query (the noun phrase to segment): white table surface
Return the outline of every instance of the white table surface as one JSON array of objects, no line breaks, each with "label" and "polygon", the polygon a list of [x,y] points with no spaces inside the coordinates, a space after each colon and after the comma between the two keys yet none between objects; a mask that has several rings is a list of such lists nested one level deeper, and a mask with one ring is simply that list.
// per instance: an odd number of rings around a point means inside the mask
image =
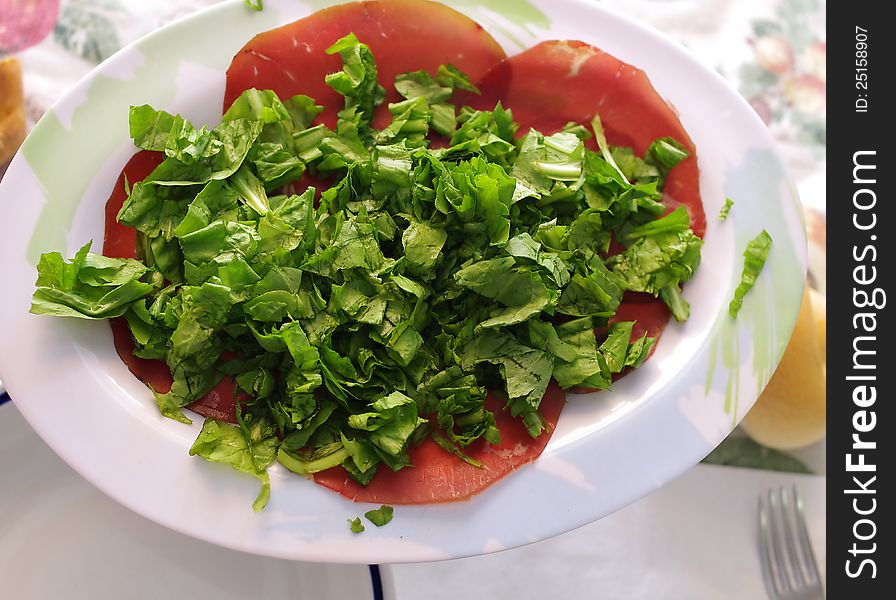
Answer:
[{"label": "white table surface", "polygon": [[517,600],[542,600],[550,598],[569,600],[753,600],[767,598],[761,578],[758,548],[757,495],[775,486],[796,484],[805,503],[809,533],[823,572],[825,555],[825,477],[803,476],[737,468],[700,465],[646,498],[602,520],[562,536],[517,549],[481,557],[436,563],[391,566],[390,570],[398,599],[406,600],[510,599]]},{"label": "white table surface", "polygon": [[7,600],[201,600],[374,600],[369,566],[302,563],[259,557],[214,546],[158,526],[109,499],[62,462],[31,429],[10,401],[0,406],[0,599]]}]

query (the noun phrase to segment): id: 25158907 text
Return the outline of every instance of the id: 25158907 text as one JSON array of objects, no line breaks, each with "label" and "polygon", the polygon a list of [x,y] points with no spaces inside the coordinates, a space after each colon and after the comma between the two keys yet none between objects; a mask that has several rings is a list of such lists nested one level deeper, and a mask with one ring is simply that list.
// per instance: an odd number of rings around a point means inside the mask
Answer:
[{"label": "id: 25158907 text", "polygon": [[856,113],[864,113],[868,112],[869,102],[869,55],[868,30],[857,25],[855,28],[855,88],[856,92],[855,109]]}]

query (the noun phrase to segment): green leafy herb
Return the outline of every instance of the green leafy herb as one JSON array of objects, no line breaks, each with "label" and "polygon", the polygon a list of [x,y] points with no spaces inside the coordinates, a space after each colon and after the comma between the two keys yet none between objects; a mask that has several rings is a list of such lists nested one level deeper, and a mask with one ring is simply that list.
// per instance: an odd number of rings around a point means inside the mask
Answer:
[{"label": "green leafy herb", "polygon": [[365,512],[364,516],[371,522],[378,527],[382,527],[391,521],[393,517],[393,507],[388,505],[381,505],[380,508]]},{"label": "green leafy herb", "polygon": [[485,466],[482,463],[466,454],[454,443],[450,440],[444,437],[437,432],[433,432],[431,435],[431,439],[441,448],[447,452],[456,456],[468,464],[477,468],[482,468]]},{"label": "green leafy herb", "polygon": [[190,449],[190,455],[198,455],[210,461],[228,464],[239,471],[251,474],[262,482],[262,487],[253,505],[254,510],[259,511],[264,508],[270,498],[270,483],[266,468],[273,462],[276,455],[277,441],[273,434],[273,429],[264,427],[259,423],[254,424],[248,438],[239,427],[211,419],[206,419],[198,437]]},{"label": "green leafy herb", "polygon": [[631,229],[622,238],[634,242],[622,253],[610,258],[609,263],[614,274],[621,278],[624,287],[629,290],[649,293],[662,298],[679,322],[688,319],[690,307],[681,294],[680,284],[690,279],[699,265],[702,240],[694,235],[690,227],[687,212],[682,206],[668,215]]},{"label": "green leafy herb", "polygon": [[251,9],[255,11],[259,11],[263,10],[263,0],[244,0],[245,4]]},{"label": "green leafy herb", "polygon": [[460,89],[478,94],[480,94],[480,90],[472,83],[466,74],[451,64],[442,65],[438,68],[437,79],[441,85],[454,89]]},{"label": "green leafy herb", "polygon": [[365,527],[361,521],[360,517],[356,517],[353,519],[349,519],[348,521],[350,525],[350,529],[352,533],[361,533],[365,531]]},{"label": "green leafy herb", "polygon": [[688,152],[684,146],[679,142],[669,137],[663,137],[652,142],[647,151],[645,161],[656,166],[664,179],[669,170],[670,170],[688,157]]},{"label": "green leafy herb", "polygon": [[326,76],[326,83],[339,93],[345,97],[345,110],[357,109],[362,123],[366,130],[372,118],[374,108],[382,102],[385,96],[385,90],[377,81],[378,70],[372,53],[367,45],[360,42],[353,32],[336,41],[327,51],[327,54],[339,54],[343,62],[343,70]]},{"label": "green leafy herb", "polygon": [[154,289],[153,284],[142,281],[149,269],[136,260],[110,258],[90,252],[91,242],[82,247],[70,262],[65,261],[60,254],[55,252],[42,255],[37,267],[38,275],[30,312],[34,314],[74,317],[90,319],[108,319],[123,315],[131,304],[144,297]]},{"label": "green leafy herb", "polygon": [[599,115],[595,114],[591,124],[594,131],[596,140],[604,160],[612,166],[619,174],[622,178],[624,183],[628,183],[627,179],[615,160],[615,158],[609,147]]},{"label": "green leafy herb", "polygon": [[722,207],[718,216],[718,221],[724,221],[726,220],[733,205],[734,201],[726,197],[724,206]]},{"label": "green leafy herb", "polygon": [[729,305],[729,312],[732,317],[736,317],[742,305],[744,297],[753,287],[766,262],[772,243],[772,237],[763,229],[760,234],[749,242],[744,252],[744,266],[740,282],[734,292],[734,296]]}]

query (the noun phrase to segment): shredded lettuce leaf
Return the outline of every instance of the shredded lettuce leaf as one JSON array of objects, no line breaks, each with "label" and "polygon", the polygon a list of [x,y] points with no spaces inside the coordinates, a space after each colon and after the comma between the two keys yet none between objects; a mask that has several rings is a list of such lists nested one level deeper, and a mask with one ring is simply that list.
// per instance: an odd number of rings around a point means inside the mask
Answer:
[{"label": "shredded lettuce leaf", "polygon": [[343,64],[343,70],[326,76],[326,83],[345,98],[345,111],[357,110],[362,124],[365,131],[369,129],[375,107],[382,103],[385,97],[385,89],[377,81],[378,70],[372,53],[367,45],[360,42],[353,32],[336,41],[336,42],[326,50],[327,54],[340,54]]},{"label": "shredded lettuce leaf", "polygon": [[206,419],[199,435],[190,450],[190,455],[198,455],[209,461],[227,464],[239,471],[251,474],[261,481],[262,486],[253,505],[255,511],[263,510],[270,497],[270,484],[267,468],[273,461],[276,455],[277,444],[272,428],[265,428],[259,423],[255,424],[247,437],[238,427],[212,419]]},{"label": "shredded lettuce leaf", "polygon": [[382,527],[391,521],[393,517],[393,507],[386,505],[381,505],[380,508],[365,512],[365,517],[371,522],[378,527]]},{"label": "shredded lettuce leaf", "polygon": [[744,265],[740,282],[735,290],[733,298],[729,304],[729,313],[732,317],[736,318],[746,295],[753,287],[766,262],[772,243],[772,237],[764,229],[756,237],[749,242],[744,252]]},{"label": "shredded lettuce leaf", "polygon": [[360,517],[356,517],[348,520],[350,527],[351,532],[356,534],[361,533],[365,531],[365,527],[362,523]]},{"label": "shredded lettuce leaf", "polygon": [[726,220],[733,205],[734,201],[726,197],[724,206],[720,210],[718,217],[718,221],[724,221]]},{"label": "shredded lettuce leaf", "polygon": [[37,267],[38,277],[30,311],[35,314],[72,317],[88,319],[108,319],[121,316],[126,312],[130,304],[144,297],[154,289],[154,284],[142,281],[149,269],[137,260],[109,258],[90,252],[91,241],[79,250],[71,261],[65,261],[59,252],[42,254]]}]

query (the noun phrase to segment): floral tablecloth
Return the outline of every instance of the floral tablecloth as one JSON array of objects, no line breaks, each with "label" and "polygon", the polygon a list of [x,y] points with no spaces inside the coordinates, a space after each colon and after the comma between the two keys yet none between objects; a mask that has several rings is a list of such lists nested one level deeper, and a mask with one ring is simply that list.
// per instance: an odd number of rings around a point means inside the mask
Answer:
[{"label": "floral tablecloth", "polygon": [[772,132],[805,207],[810,240],[810,275],[813,286],[821,292],[825,291],[826,133],[826,2],[820,0],[604,0],[602,4],[611,6],[655,27],[693,51],[696,57],[728,79],[753,107]]},{"label": "floral tablecloth", "polygon": [[[693,51],[697,57],[729,79],[756,110],[774,134],[809,214],[810,228],[817,244],[823,248],[825,200],[825,139],[826,77],[825,4],[823,0],[760,0],[749,2],[730,0],[602,0],[606,4],[654,26]],[[21,58],[25,78],[27,116],[31,125],[75,82],[125,44],[169,22],[220,0],[0,0],[0,54],[13,53]],[[824,289],[822,258],[813,253],[813,274],[818,288]],[[41,13],[40,18],[24,14],[30,11]]]}]

